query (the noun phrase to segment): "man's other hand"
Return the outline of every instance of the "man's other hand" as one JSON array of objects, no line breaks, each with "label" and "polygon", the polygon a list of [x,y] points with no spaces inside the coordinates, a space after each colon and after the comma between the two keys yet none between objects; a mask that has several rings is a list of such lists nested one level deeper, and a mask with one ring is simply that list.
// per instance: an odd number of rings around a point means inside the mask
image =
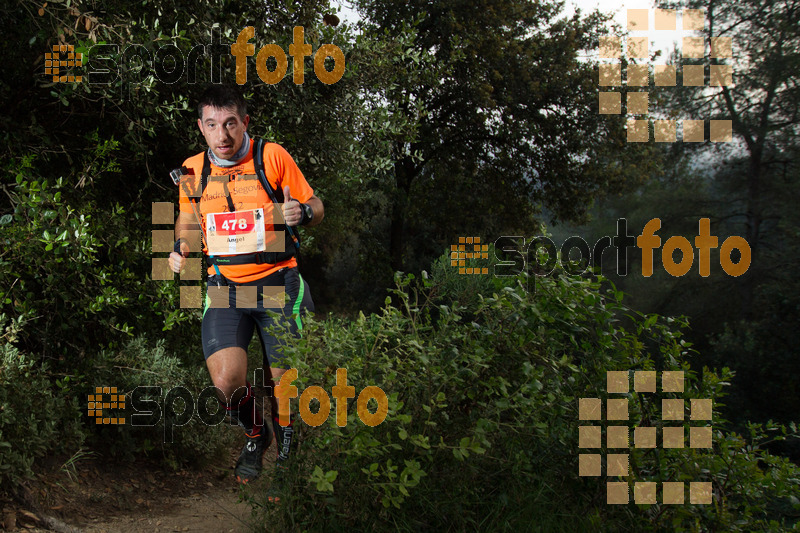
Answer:
[{"label": "man's other hand", "polygon": [[289,186],[284,186],[283,190],[284,194],[284,202],[282,205],[282,213],[285,221],[288,226],[298,226],[303,218],[303,212],[299,202],[296,200],[291,198]]},{"label": "man's other hand", "polygon": [[185,258],[187,257],[190,251],[188,244],[185,242],[181,242],[180,247],[182,253],[171,252],[169,259],[169,267],[173,272],[178,273],[182,270],[185,264],[186,260]]}]

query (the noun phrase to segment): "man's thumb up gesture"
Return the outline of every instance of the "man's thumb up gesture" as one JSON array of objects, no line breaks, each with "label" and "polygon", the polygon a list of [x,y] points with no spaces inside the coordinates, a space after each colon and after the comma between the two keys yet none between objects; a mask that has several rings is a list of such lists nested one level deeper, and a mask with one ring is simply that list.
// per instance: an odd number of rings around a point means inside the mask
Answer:
[{"label": "man's thumb up gesture", "polygon": [[283,186],[284,202],[282,206],[282,211],[285,222],[289,226],[298,226],[302,219],[302,209],[299,202],[291,198],[290,190],[289,186]]}]

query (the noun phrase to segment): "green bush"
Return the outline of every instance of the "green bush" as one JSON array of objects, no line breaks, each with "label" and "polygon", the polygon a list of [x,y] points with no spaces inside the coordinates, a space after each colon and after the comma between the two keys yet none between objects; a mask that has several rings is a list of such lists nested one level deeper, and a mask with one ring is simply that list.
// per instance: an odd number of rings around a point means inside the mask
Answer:
[{"label": "green bush", "polygon": [[[359,421],[354,400],[349,401],[347,426],[335,425],[335,401],[328,421],[317,428],[301,424],[303,440],[291,473],[293,481],[284,506],[262,508],[259,496],[250,495],[268,527],[281,529],[448,530],[487,530],[529,527],[550,531],[671,529],[676,530],[777,530],[793,524],[797,513],[797,468],[784,459],[770,456],[759,444],[777,428],[753,429],[747,440],[724,432],[726,422],[714,411],[714,449],[630,449],[631,475],[627,481],[712,481],[715,498],[712,505],[606,505],[605,478],[578,477],[578,416],[578,397],[605,397],[607,370],[684,370],[686,379],[684,398],[713,398],[717,408],[731,373],[694,372],[688,364],[691,348],[681,337],[685,321],[653,315],[642,316],[622,306],[622,294],[596,280],[568,276],[561,272],[538,280],[535,295],[521,288],[525,279],[457,275],[445,256],[433,268],[431,279],[399,278],[393,306],[389,298],[380,315],[363,316],[349,323],[333,318],[307,321],[303,339],[287,350],[293,366],[298,369],[297,389],[318,385],[331,392],[338,367],[347,369],[348,383],[359,393],[366,385],[379,385],[389,397],[388,417],[374,428]],[[661,403],[652,394],[629,393],[630,426],[659,424]],[[468,302],[451,299],[454,293]]]},{"label": "green bush", "polygon": [[[192,366],[184,364],[181,359],[167,352],[163,339],[151,344],[143,335],[129,341],[120,349],[114,352],[103,351],[97,357],[91,383],[86,382],[86,393],[91,394],[97,386],[115,386],[119,392],[125,395],[128,418],[125,425],[100,425],[92,434],[93,448],[107,450],[109,454],[131,460],[139,453],[159,458],[166,466],[176,469],[183,466],[202,464],[213,458],[219,457],[235,433],[226,428],[227,420],[212,426],[205,425],[196,414],[196,406],[199,393],[211,384],[205,366],[200,364]],[[130,415],[134,415],[133,394],[141,401],[151,400],[157,403],[160,414],[152,426],[134,425]],[[183,400],[167,401],[168,392],[178,387],[186,388],[193,398],[193,403],[190,407]],[[192,410],[191,419],[184,425],[180,417],[187,408]],[[150,391],[135,392],[138,387],[152,387]],[[140,403],[141,410],[151,408]]]},{"label": "green bush", "polygon": [[[70,453],[79,449],[85,436],[85,431],[80,422],[82,411],[75,396],[69,394],[70,378],[51,374],[46,367],[41,367],[31,358],[3,340],[0,344],[0,492],[12,490],[16,485],[32,476],[32,470],[37,460],[58,453]],[[6,323],[6,315],[0,315],[0,332],[4,332],[3,337],[13,331]]]},{"label": "green bush", "polygon": [[[178,284],[149,281],[152,252],[150,240],[150,206],[140,201],[126,207],[101,196],[91,185],[70,186],[69,177],[45,179],[46,164],[33,156],[6,160],[0,168],[10,179],[11,184],[3,186],[11,203],[11,211],[0,216],[0,244],[4,245],[0,259],[0,311],[26,327],[17,328],[13,344],[22,350],[51,362],[53,369],[66,372],[89,371],[87,354],[98,348],[118,348],[137,334],[160,332],[171,350],[177,351],[186,346],[182,339],[186,325],[200,314],[195,310],[180,309]],[[85,141],[91,146],[81,155],[85,165],[94,169],[93,179],[100,181],[100,176],[117,173],[116,157],[119,142],[101,138],[94,131]]]},{"label": "green bush", "polygon": [[[181,401],[174,402],[174,410],[168,410],[164,399],[170,389],[183,385],[196,398],[201,390],[209,385],[207,372],[203,366],[188,367],[165,351],[163,340],[152,344],[142,337],[136,337],[115,352],[101,352],[92,359],[94,369],[90,377],[79,375],[66,376],[53,373],[7,342],[0,343],[0,492],[13,492],[17,484],[33,476],[37,459],[62,454],[68,456],[78,451],[85,441],[97,455],[130,461],[141,455],[150,456],[170,468],[202,464],[219,457],[228,449],[236,433],[227,428],[227,421],[208,427],[195,416],[185,425],[175,426],[176,419],[187,406]],[[87,395],[95,393],[95,387],[115,387],[126,396],[126,423],[122,425],[95,424],[95,418],[86,415]],[[131,394],[138,386],[161,387],[161,394],[145,396],[159,403],[161,413],[157,422],[150,427],[136,427],[131,424],[132,405]],[[0,330],[6,338],[16,331],[15,326],[8,324],[4,315],[0,315]],[[165,434],[165,426],[174,426],[172,436]],[[124,413],[105,410],[105,416]]]}]

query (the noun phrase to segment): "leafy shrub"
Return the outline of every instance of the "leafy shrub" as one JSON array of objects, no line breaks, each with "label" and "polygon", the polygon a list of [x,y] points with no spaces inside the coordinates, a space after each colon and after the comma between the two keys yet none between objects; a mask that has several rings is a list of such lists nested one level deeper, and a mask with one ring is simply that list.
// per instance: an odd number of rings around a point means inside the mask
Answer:
[{"label": "leafy shrub", "polygon": [[100,139],[95,132],[87,136],[86,167],[93,169],[87,185],[79,184],[80,193],[70,186],[69,177],[45,179],[35,156],[6,160],[0,169],[10,176],[12,184],[4,187],[10,202],[10,212],[0,207],[0,241],[4,251],[0,258],[0,311],[26,326],[17,329],[13,343],[22,350],[50,361],[54,369],[67,372],[91,370],[82,366],[87,360],[86,351],[98,347],[118,348],[136,334],[162,331],[170,349],[177,351],[186,344],[181,339],[184,329],[174,327],[199,316],[196,310],[179,309],[179,288],[177,284],[148,282],[152,252],[150,240],[150,206],[141,202],[125,207],[91,190],[91,179],[100,181],[100,175],[117,173],[116,157],[119,142],[109,139]]},{"label": "leafy shrub", "polygon": [[[107,450],[113,455],[129,459],[140,453],[156,456],[171,468],[194,464],[200,464],[220,455],[234,433],[226,429],[226,421],[210,426],[205,425],[196,414],[199,393],[211,384],[204,365],[189,366],[167,351],[163,339],[151,344],[143,335],[127,342],[120,350],[113,352],[104,351],[98,354],[92,383],[86,383],[86,394],[92,394],[95,386],[114,386],[126,396],[127,415],[153,410],[156,414],[151,425],[141,425],[128,417],[125,425],[99,425],[92,436],[96,449]],[[192,398],[192,405],[179,398],[170,397],[170,391],[183,387]],[[187,422],[182,418],[186,409],[191,409],[191,417]],[[137,400],[135,412],[133,403],[134,395]]]},{"label": "leafy shrub", "polygon": [[[731,373],[695,372],[689,367],[690,346],[681,338],[685,321],[635,313],[622,306],[622,294],[596,280],[571,277],[560,271],[539,281],[535,296],[522,290],[523,278],[499,279],[457,276],[445,256],[434,266],[432,279],[399,278],[393,306],[389,298],[380,315],[360,316],[350,324],[334,318],[307,321],[303,339],[286,350],[298,372],[297,389],[316,384],[331,392],[338,367],[347,369],[348,384],[358,393],[367,385],[379,385],[389,397],[388,417],[375,428],[361,423],[350,400],[346,427],[336,426],[334,401],[330,418],[318,428],[301,424],[304,437],[291,473],[293,481],[284,506],[263,508],[265,524],[280,529],[334,529],[420,530],[508,529],[533,524],[547,531],[675,529],[732,530],[777,529],[791,524],[797,508],[797,468],[784,459],[771,456],[758,445],[767,432],[754,427],[747,440],[724,432],[725,422],[714,412],[714,449],[630,449],[631,480],[666,481],[712,481],[715,497],[713,505],[606,505],[605,479],[578,477],[578,397],[605,397],[607,370],[684,370],[686,398],[713,398],[717,407]],[[658,425],[660,404],[649,394],[629,393],[630,425]],[[491,288],[491,294],[470,293],[465,284]],[[468,295],[469,305],[451,298],[452,294]],[[258,509],[263,501],[251,495]]]},{"label": "leafy shrub", "polygon": [[[36,461],[46,456],[78,449],[83,442],[85,431],[79,422],[82,411],[75,397],[68,394],[71,378],[54,376],[46,367],[41,367],[31,358],[7,342],[0,342],[0,491],[7,491],[32,475],[32,469]],[[0,331],[10,332],[5,315],[0,315]]]},{"label": "leafy shrub", "polygon": [[[0,343],[0,491],[13,491],[16,485],[33,475],[37,459],[56,454],[69,454],[79,450],[86,439],[97,454],[129,460],[141,454],[150,455],[172,468],[194,464],[201,464],[219,456],[228,448],[235,433],[226,428],[227,421],[211,426],[204,425],[195,414],[188,423],[178,426],[181,420],[177,420],[187,406],[181,401],[165,403],[165,396],[174,387],[183,386],[197,399],[198,393],[209,384],[207,372],[203,366],[187,367],[177,358],[166,353],[163,340],[151,345],[144,337],[136,337],[115,353],[102,352],[94,358],[95,370],[90,378],[80,375],[67,376],[55,374],[7,342]],[[126,396],[127,414],[132,414],[131,394],[138,386],[161,387],[161,394],[140,396],[140,400],[151,399],[158,403],[161,411],[156,423],[148,427],[134,427],[129,416],[124,425],[97,424],[86,413],[87,394],[94,394],[97,386],[113,386]],[[0,330],[6,338],[17,330],[0,314]],[[164,426],[174,428],[169,437]]]}]

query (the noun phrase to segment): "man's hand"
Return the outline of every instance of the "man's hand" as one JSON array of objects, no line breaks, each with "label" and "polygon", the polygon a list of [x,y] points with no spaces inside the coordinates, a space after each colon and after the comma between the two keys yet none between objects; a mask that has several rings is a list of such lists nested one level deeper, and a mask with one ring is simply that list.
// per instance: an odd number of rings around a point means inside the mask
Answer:
[{"label": "man's hand", "polygon": [[178,273],[182,270],[185,264],[186,260],[190,251],[188,244],[185,242],[181,242],[180,246],[181,252],[180,254],[174,251],[170,254],[169,259],[169,267],[173,272]]},{"label": "man's hand", "polygon": [[282,213],[285,221],[288,226],[298,226],[303,218],[303,212],[301,207],[299,201],[291,198],[289,186],[284,186],[283,190],[284,194],[284,202],[282,205]]}]

